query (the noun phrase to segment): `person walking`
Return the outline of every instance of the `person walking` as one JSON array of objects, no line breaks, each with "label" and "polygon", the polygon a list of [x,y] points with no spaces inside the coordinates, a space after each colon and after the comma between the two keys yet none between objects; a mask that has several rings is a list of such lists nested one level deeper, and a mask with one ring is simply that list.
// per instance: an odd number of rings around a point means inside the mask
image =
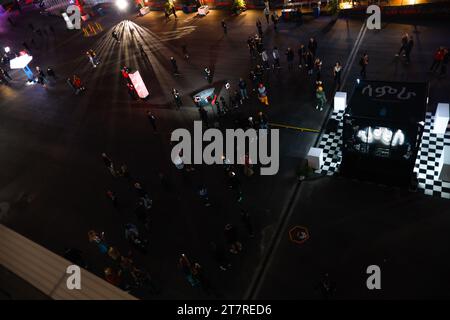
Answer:
[{"label": "person walking", "polygon": [[175,5],[172,5],[171,9],[173,16],[174,14],[175,19],[177,19],[176,9]]},{"label": "person walking", "polygon": [[223,30],[223,31],[226,36],[227,32],[227,25],[224,19],[223,19],[221,23]]},{"label": "person walking", "polygon": [[248,210],[244,209],[241,209],[240,215],[241,221],[248,233],[250,238],[253,238],[254,236],[253,225],[252,225],[250,216]]},{"label": "person walking", "polygon": [[12,80],[12,78],[7,71],[8,70],[6,70],[2,68],[0,68],[0,72],[2,76],[10,80]]},{"label": "person walking", "polygon": [[263,50],[262,54],[261,52],[261,57],[263,64],[263,65],[266,70],[269,70],[270,69],[269,60],[268,62],[269,58],[268,55],[266,51],[267,50]]},{"label": "person walking", "polygon": [[156,120],[156,118],[151,111],[147,111],[147,117],[155,133],[157,131]]},{"label": "person walking", "polygon": [[302,68],[304,64],[305,66],[306,64],[306,49],[304,45],[305,44],[300,44],[300,46],[298,50],[299,64],[299,68]]},{"label": "person walking", "polygon": [[243,99],[247,99],[249,98],[248,96],[247,89],[247,85],[244,79],[240,77],[238,85],[241,95],[241,96]]},{"label": "person walking", "polygon": [[261,103],[267,106],[269,106],[269,104],[266,87],[265,87],[263,83],[260,83],[258,89],[258,97]]},{"label": "person walking", "polygon": [[224,230],[224,234],[225,240],[229,247],[229,251],[233,254],[238,254],[241,250],[242,252],[242,244],[238,241],[237,232],[236,228],[231,224],[226,224]]},{"label": "person walking", "polygon": [[263,10],[266,19],[266,23],[269,24],[270,20],[270,11],[269,7],[266,6],[264,9],[264,12]]},{"label": "person walking", "polygon": [[360,72],[361,78],[362,76],[364,80],[366,77],[366,69],[369,62],[369,57],[367,53],[365,51],[360,59],[359,63],[361,68]]},{"label": "person walking", "polygon": [[178,109],[180,109],[182,105],[181,95],[174,87],[172,90],[172,94],[174,98],[175,104]]},{"label": "person walking", "polygon": [[323,111],[323,109],[327,101],[325,93],[323,89],[324,88],[320,86],[317,88],[316,95],[317,103],[316,105],[316,109],[318,109],[321,111]]},{"label": "person walking", "polygon": [[339,90],[341,85],[341,78],[342,66],[340,62],[336,62],[335,66],[333,67],[334,83],[336,89]]},{"label": "person walking", "polygon": [[173,56],[171,58],[170,56],[171,65],[172,63],[173,72],[175,76],[180,75],[177,64],[177,62]]},{"label": "person walking", "polygon": [[433,62],[430,68],[430,72],[432,72],[437,71],[439,67],[440,67],[444,57],[444,49],[443,47],[439,47],[436,51],[433,58]]},{"label": "person walking", "polygon": [[315,38],[311,37],[308,44],[308,49],[311,53],[313,57],[313,59],[315,59],[317,51],[317,40],[316,42]]},{"label": "person walking", "polygon": [[397,54],[395,54],[396,57],[400,56],[400,54],[404,51],[406,55],[406,47],[409,41],[409,37],[408,33],[406,33],[402,36],[401,41],[401,46]]},{"label": "person walking", "polygon": [[280,55],[277,47],[274,47],[272,53],[272,54],[274,61],[273,68],[276,69],[274,68],[280,69]]},{"label": "person walking", "polygon": [[414,42],[412,38],[410,38],[405,46],[404,52],[405,51],[406,64],[409,64],[410,62],[410,56],[413,46],[414,46]]},{"label": "person walking", "polygon": [[292,70],[293,68],[294,54],[293,50],[289,47],[288,46],[286,53],[287,60],[288,64],[288,70]]}]

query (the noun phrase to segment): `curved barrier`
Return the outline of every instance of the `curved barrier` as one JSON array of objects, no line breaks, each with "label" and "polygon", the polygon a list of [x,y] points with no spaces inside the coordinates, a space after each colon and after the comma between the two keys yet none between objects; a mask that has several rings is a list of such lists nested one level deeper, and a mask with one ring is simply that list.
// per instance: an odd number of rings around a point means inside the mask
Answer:
[{"label": "curved barrier", "polygon": [[71,275],[66,273],[67,267],[73,264],[72,263],[12,230],[0,223],[0,264],[15,274],[52,299],[59,300],[136,300],[136,298],[93,274],[81,268],[81,289],[68,289],[67,284],[67,278]]}]

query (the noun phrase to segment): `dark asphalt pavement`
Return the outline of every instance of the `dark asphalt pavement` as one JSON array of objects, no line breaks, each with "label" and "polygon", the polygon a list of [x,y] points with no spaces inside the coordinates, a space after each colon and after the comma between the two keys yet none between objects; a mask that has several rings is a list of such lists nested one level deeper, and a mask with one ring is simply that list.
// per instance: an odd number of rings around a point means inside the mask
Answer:
[{"label": "dark asphalt pavement", "polygon": [[[125,31],[119,45],[110,36],[111,28],[125,18],[111,13],[100,19],[104,31],[93,37],[83,38],[80,33],[67,32],[61,18],[39,16],[37,12],[26,12],[12,31],[4,19],[0,21],[0,45],[7,42],[12,48],[19,47],[22,41],[31,41],[32,34],[27,25],[32,19],[36,26],[50,23],[56,28],[56,38],[34,38],[39,48],[32,48],[34,59],[32,66],[53,67],[59,78],[46,89],[38,85],[26,86],[21,72],[11,72],[14,79],[10,87],[0,86],[0,201],[10,204],[11,208],[0,221],[60,255],[68,246],[82,249],[94,273],[101,275],[103,268],[111,264],[111,259],[101,255],[87,239],[87,230],[105,231],[107,241],[125,254],[130,248],[124,237],[123,224],[137,221],[132,211],[137,200],[129,183],[123,178],[111,178],[99,155],[105,151],[117,164],[126,163],[133,177],[144,183],[154,202],[152,211],[150,232],[142,232],[150,241],[150,249],[146,256],[134,251],[135,262],[149,271],[162,290],[159,295],[138,294],[150,299],[242,298],[247,290],[264,253],[271,241],[277,224],[297,182],[295,172],[298,164],[316,140],[317,134],[281,129],[280,172],[275,176],[259,176],[245,177],[240,170],[245,196],[242,204],[237,204],[227,186],[222,166],[196,166],[194,172],[181,174],[170,161],[170,132],[179,127],[192,128],[192,122],[200,117],[188,95],[208,87],[202,73],[204,67],[209,66],[213,73],[213,85],[219,90],[228,79],[235,88],[239,77],[247,78],[252,64],[246,44],[247,36],[256,33],[255,21],[259,17],[263,21],[262,12],[250,10],[237,17],[229,17],[225,11],[213,11],[203,19],[180,13],[178,21],[165,22],[163,12],[153,12],[142,18],[131,17],[128,24],[137,28],[134,38]],[[359,51],[368,50],[372,59],[367,74],[376,79],[414,80],[432,76],[424,72],[435,48],[447,39],[448,27],[436,24],[420,27],[411,65],[407,67],[393,60],[401,33],[413,28],[409,25],[387,24],[379,34],[367,32]],[[313,81],[301,69],[285,73],[286,63],[282,55],[282,70],[279,75],[269,72],[267,79],[271,106],[262,110],[254,96],[241,107],[241,117],[255,116],[258,110],[265,111],[272,122],[320,130],[326,114],[314,110]],[[277,34],[270,28],[265,29],[264,42],[269,49],[276,45],[282,54],[289,45],[296,50],[300,42],[305,42],[314,35],[319,43],[318,55],[324,62],[322,72],[328,96],[332,90],[332,66],[338,59],[345,65],[361,28],[361,21],[340,20],[327,32],[322,32],[330,18],[322,17],[306,22],[302,27],[282,23]],[[219,270],[208,250],[209,241],[223,242],[223,227],[228,221],[238,226],[244,249],[240,255],[231,257],[233,268],[225,272]],[[182,253],[202,265],[217,295],[207,295],[198,288],[192,288],[177,267],[178,256]],[[131,101],[119,71],[123,65],[140,70],[150,92],[148,101]],[[272,284],[273,277],[269,278],[260,297],[294,297],[298,284],[295,273],[282,272],[283,283],[292,281],[286,295]],[[256,238],[249,238],[240,222],[239,213],[241,206],[249,210],[256,228]],[[75,73],[86,83],[87,91],[79,96],[74,96],[63,79]],[[432,80],[431,102],[442,99],[449,90],[448,80]],[[213,207],[205,208],[195,191],[202,182],[209,190]],[[98,68],[93,69],[83,52],[94,47],[102,60]],[[182,93],[184,105],[180,110],[176,110],[169,92],[173,86]],[[114,209],[105,194],[109,188],[119,196],[120,210]],[[350,90],[358,72],[357,60],[350,69],[345,89]],[[279,265],[290,264],[291,256],[281,249],[276,254]],[[146,117],[146,110],[152,110],[157,119],[157,133],[153,131]],[[181,76],[173,77],[169,59],[171,55],[177,59]],[[158,176],[162,171],[174,187],[167,191],[161,185]],[[183,61],[181,46],[187,44],[191,60]],[[138,40],[142,43],[149,60],[142,59],[137,44]],[[228,21],[228,34],[224,36],[220,24],[223,17]],[[29,204],[19,200],[24,193],[30,196]],[[271,264],[268,268],[278,275],[281,271]],[[232,119],[224,119],[224,125],[232,126]],[[312,292],[308,286],[305,296],[311,297]],[[208,109],[210,118],[214,117],[213,111]],[[422,201],[435,201],[428,197]]]}]

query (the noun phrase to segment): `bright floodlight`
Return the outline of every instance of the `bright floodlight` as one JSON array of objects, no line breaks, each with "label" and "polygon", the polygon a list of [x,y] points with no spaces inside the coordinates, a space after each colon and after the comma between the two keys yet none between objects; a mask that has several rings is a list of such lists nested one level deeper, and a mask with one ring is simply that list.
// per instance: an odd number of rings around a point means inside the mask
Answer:
[{"label": "bright floodlight", "polygon": [[10,51],[10,47],[5,47],[4,49],[5,53],[9,53]]},{"label": "bright floodlight", "polygon": [[124,10],[128,7],[128,3],[127,0],[116,0],[115,5],[116,3],[117,8],[120,10]]}]

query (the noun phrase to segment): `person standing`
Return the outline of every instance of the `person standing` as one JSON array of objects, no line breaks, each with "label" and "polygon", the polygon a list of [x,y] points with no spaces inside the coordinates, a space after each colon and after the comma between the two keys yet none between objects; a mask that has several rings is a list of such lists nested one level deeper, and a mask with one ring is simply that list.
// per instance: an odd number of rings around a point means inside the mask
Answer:
[{"label": "person standing", "polygon": [[261,57],[263,64],[263,65],[267,71],[268,70],[270,69],[268,58],[269,60],[266,50],[263,50],[262,54],[261,52]]},{"label": "person standing", "polygon": [[298,50],[299,64],[299,68],[302,68],[305,63],[306,66],[306,49],[304,45],[302,44],[300,44],[300,46]]},{"label": "person standing", "polygon": [[274,31],[276,32],[278,31],[277,27],[279,19],[279,18],[276,11],[275,10],[272,14],[271,18],[274,26]]},{"label": "person standing", "polygon": [[366,76],[366,69],[369,62],[369,57],[367,53],[365,52],[364,52],[359,62],[361,68],[360,73],[360,74],[365,80]]},{"label": "person standing", "polygon": [[256,25],[258,32],[259,37],[262,38],[263,34],[262,25],[259,19],[257,19]]},{"label": "person standing", "polygon": [[157,131],[156,122],[156,118],[151,111],[148,111],[147,114],[148,119],[150,123],[151,124],[154,131],[155,132]]},{"label": "person standing", "polygon": [[36,68],[37,73],[37,77],[38,81],[37,82],[45,87],[46,86],[45,81],[46,83],[46,77],[44,73],[40,67],[38,65]]},{"label": "person standing", "polygon": [[317,40],[316,42],[315,38],[311,37],[308,44],[308,49],[311,53],[313,57],[313,59],[315,59],[317,50]]},{"label": "person standing", "polygon": [[270,10],[268,6],[267,5],[264,9],[264,13],[266,20],[267,24],[269,24],[270,18]]},{"label": "person standing", "polygon": [[264,113],[263,112],[259,112],[258,115],[258,120],[257,120],[259,124],[259,128],[262,129],[268,129],[268,120]]},{"label": "person standing", "polygon": [[189,58],[189,54],[187,49],[187,45],[185,44],[183,44],[182,47],[182,52],[185,59],[188,60]]},{"label": "person standing", "polygon": [[230,264],[228,257],[227,259],[226,251],[223,247],[223,245],[218,246],[215,242],[211,242],[210,245],[210,250],[214,260],[216,261],[219,266],[220,270],[225,271],[227,271],[231,266],[231,262]]},{"label": "person standing", "polygon": [[113,176],[114,178],[116,175],[116,173],[114,169],[114,165],[112,160],[105,154],[107,153],[102,153],[101,155],[104,163],[105,165]]},{"label": "person standing", "polygon": [[321,112],[327,101],[325,94],[324,90],[323,92],[323,87],[319,86],[317,89],[316,93],[316,97],[317,101],[316,109],[320,109]]},{"label": "person standing", "polygon": [[293,69],[294,53],[293,51],[289,46],[286,52],[286,54],[288,65],[288,70],[292,70]]},{"label": "person standing", "polygon": [[406,64],[409,64],[410,62],[410,56],[412,49],[414,45],[414,42],[412,38],[410,39],[409,39],[406,45],[404,50],[405,52]]},{"label": "person standing", "polygon": [[116,194],[112,191],[111,190],[107,190],[106,195],[111,201],[113,205],[113,207],[117,209],[118,207],[118,202]]},{"label": "person standing", "polygon": [[174,98],[175,104],[179,110],[182,105],[181,95],[174,87],[172,90],[172,94]]},{"label": "person standing", "polygon": [[269,106],[269,104],[266,87],[265,88],[264,84],[260,83],[258,89],[258,95],[260,102],[267,106]]},{"label": "person standing", "polygon": [[401,46],[398,52],[395,56],[399,57],[398,56],[403,52],[401,51],[404,51],[406,55],[406,47],[409,41],[409,37],[408,33],[405,33],[402,37],[401,42]]},{"label": "person standing", "polygon": [[198,193],[199,195],[202,200],[203,204],[207,207],[211,206],[209,199],[208,189],[204,185],[200,185],[198,189]]},{"label": "person standing", "polygon": [[6,72],[8,71],[2,68],[0,68],[0,72],[3,76],[4,77],[10,80],[12,80],[12,79],[8,72]]},{"label": "person standing", "polygon": [[341,62],[336,62],[335,66],[333,67],[334,83],[337,90],[339,90],[341,86],[341,75],[342,67],[340,63]]},{"label": "person standing", "polygon": [[446,48],[444,48],[443,51],[443,59],[442,59],[440,71],[439,78],[443,78],[446,77],[447,72],[447,68],[449,59],[449,50]]},{"label": "person standing", "polygon": [[316,81],[320,81],[321,79],[321,73],[322,61],[318,58],[317,57],[314,63],[314,67],[316,71]]},{"label": "person standing", "polygon": [[274,47],[273,52],[272,50],[272,54],[274,61],[273,69],[274,68],[280,69],[281,68],[280,65],[280,57],[279,52],[277,47]]},{"label": "person standing", "polygon": [[211,70],[207,67],[205,67],[204,71],[205,81],[206,79],[208,83],[211,83],[212,80],[211,75]]},{"label": "person standing", "polygon": [[432,72],[436,71],[440,67],[444,57],[444,49],[443,47],[439,47],[437,51],[435,53],[433,58],[433,62],[430,68],[430,72]]},{"label": "person standing", "polygon": [[178,75],[180,74],[178,68],[177,63],[174,57],[172,57],[174,56],[170,57],[170,59],[173,69],[174,75]]},{"label": "person standing", "polygon": [[237,177],[235,172],[231,171],[229,171],[228,174],[228,187],[234,191],[237,197],[237,202],[241,202],[243,199],[243,197],[241,187],[241,183],[239,179]]},{"label": "person standing", "polygon": [[55,79],[57,78],[55,73],[53,69],[50,67],[48,67],[47,70],[47,74],[48,76],[53,78],[53,80],[57,80]]},{"label": "person standing", "polygon": [[226,36],[227,32],[227,25],[224,19],[223,19],[221,23],[223,30],[223,31]]},{"label": "person standing", "polygon": [[114,40],[118,43],[120,43],[120,42],[117,31],[115,30],[112,31],[112,36]]},{"label": "person standing", "polygon": [[254,93],[257,89],[258,84],[258,80],[257,76],[253,70],[251,70],[249,74],[249,78],[251,82],[253,87],[252,90]]},{"label": "person standing", "polygon": [[249,98],[248,96],[247,89],[247,85],[244,79],[240,77],[238,85],[241,95],[241,96],[243,99],[247,99]]},{"label": "person standing", "polygon": [[249,50],[250,55],[252,59],[255,59],[256,57],[256,46],[255,41],[253,37],[248,37],[247,43]]}]

